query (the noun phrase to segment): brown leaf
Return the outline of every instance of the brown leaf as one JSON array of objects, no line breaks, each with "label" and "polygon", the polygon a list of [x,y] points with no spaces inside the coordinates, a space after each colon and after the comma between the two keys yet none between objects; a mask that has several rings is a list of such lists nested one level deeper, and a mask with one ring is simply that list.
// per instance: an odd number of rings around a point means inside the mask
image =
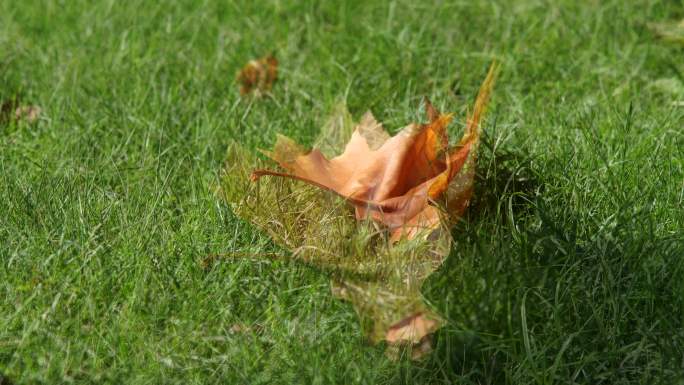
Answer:
[{"label": "brown leaf", "polygon": [[14,116],[17,121],[23,120],[29,123],[33,123],[37,120],[41,113],[41,108],[37,106],[25,105],[27,106],[21,106],[16,109]]},{"label": "brown leaf", "polygon": [[269,55],[260,59],[249,61],[242,69],[237,76],[237,80],[240,85],[240,92],[242,96],[253,92],[259,94],[269,91],[272,87],[277,78],[278,62],[274,56]]},{"label": "brown leaf", "polygon": [[[430,122],[423,124],[410,124],[391,138],[369,112],[361,120],[342,154],[331,159],[326,158],[318,148],[307,152],[288,137],[279,136],[273,152],[263,151],[266,155],[279,163],[287,172],[280,172],[269,170],[255,170],[252,175],[253,181],[264,175],[294,178],[336,193],[354,205],[357,220],[369,218],[385,225],[393,232],[392,237],[394,241],[402,236],[413,237],[421,228],[433,229],[439,222],[439,212],[431,205],[448,191],[445,202],[448,214],[454,217],[460,216],[469,203],[474,175],[475,152],[480,138],[479,122],[488,102],[496,71],[493,65],[478,95],[472,116],[468,120],[465,132],[460,142],[452,148],[448,148],[446,129],[452,118],[452,114],[441,114],[426,100],[426,111]],[[455,186],[451,186],[453,180],[458,182]]]},{"label": "brown leaf", "polygon": [[14,98],[3,101],[0,105],[0,122],[7,122],[11,120],[16,121],[24,121],[28,123],[34,123],[39,117],[42,111],[40,107],[32,105],[21,105],[18,99]]}]

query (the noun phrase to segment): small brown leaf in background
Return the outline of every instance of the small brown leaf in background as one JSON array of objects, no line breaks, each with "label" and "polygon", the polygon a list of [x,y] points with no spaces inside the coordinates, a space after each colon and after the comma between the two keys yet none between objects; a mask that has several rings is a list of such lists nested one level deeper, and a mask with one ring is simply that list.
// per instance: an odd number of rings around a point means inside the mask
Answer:
[{"label": "small brown leaf in background", "polygon": [[40,107],[32,105],[21,105],[17,98],[11,98],[13,99],[8,99],[2,102],[0,106],[0,123],[6,123],[10,121],[24,121],[30,124],[36,122],[42,111]]},{"label": "small brown leaf in background", "polygon": [[37,120],[40,115],[42,111],[40,107],[36,106],[26,105],[28,106],[22,106],[18,107],[15,111],[15,119],[18,121],[23,120],[29,123],[33,123]]},{"label": "small brown leaf in background", "polygon": [[270,91],[277,78],[278,66],[278,61],[274,56],[269,55],[260,59],[249,61],[242,69],[237,76],[237,80],[240,85],[240,94],[245,95],[253,92],[257,95]]}]

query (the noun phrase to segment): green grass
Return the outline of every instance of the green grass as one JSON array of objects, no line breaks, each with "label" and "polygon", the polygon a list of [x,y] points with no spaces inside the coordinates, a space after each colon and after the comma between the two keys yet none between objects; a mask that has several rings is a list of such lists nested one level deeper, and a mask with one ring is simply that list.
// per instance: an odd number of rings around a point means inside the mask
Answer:
[{"label": "green grass", "polygon": [[[647,24],[684,18],[682,1],[389,1],[242,1],[62,1],[0,1],[0,100],[17,96],[44,109],[38,124],[4,123],[0,128],[0,373],[14,383],[153,383],[292,384],[362,383],[413,384],[684,383],[684,78],[684,47],[656,39]],[[381,347],[366,344],[351,306],[332,297],[326,275],[294,263],[223,258],[206,269],[201,266],[207,255],[274,250],[269,238],[238,219],[213,192],[231,139],[253,148],[270,146],[279,132],[309,144],[336,104],[345,101],[356,118],[369,108],[393,131],[418,118],[421,98],[428,95],[441,110],[455,111],[460,118],[450,134],[458,138],[465,114],[493,58],[503,64],[486,127],[475,203],[454,234],[457,243],[445,264],[426,284],[424,294],[449,322],[436,336],[436,352],[424,361],[390,361]],[[280,78],[270,99],[241,100],[233,77],[244,62],[272,51],[281,60]],[[234,324],[256,325],[253,332],[230,331]]]}]

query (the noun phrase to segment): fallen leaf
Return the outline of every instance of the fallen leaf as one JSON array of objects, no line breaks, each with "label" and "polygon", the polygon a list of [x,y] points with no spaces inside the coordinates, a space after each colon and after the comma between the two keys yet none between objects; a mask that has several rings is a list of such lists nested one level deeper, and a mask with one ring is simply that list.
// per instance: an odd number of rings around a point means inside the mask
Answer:
[{"label": "fallen leaf", "polygon": [[40,115],[42,111],[40,107],[36,106],[32,106],[28,105],[29,106],[22,106],[18,107],[15,111],[15,119],[18,121],[23,120],[29,123],[33,123],[37,120]]},{"label": "fallen leaf", "polygon": [[237,80],[240,85],[240,92],[242,96],[250,93],[261,94],[270,91],[277,78],[278,66],[278,61],[274,56],[269,55],[260,59],[249,61],[242,69],[237,76]]},{"label": "fallen leaf", "polygon": [[[281,136],[273,151],[266,153],[284,168],[284,172],[264,169],[263,162],[235,143],[229,147],[220,192],[230,203],[235,214],[268,233],[277,244],[292,251],[288,258],[305,263],[330,274],[332,295],[351,302],[360,317],[361,328],[372,343],[387,342],[390,356],[409,347],[413,359],[430,351],[430,334],[442,326],[443,320],[425,301],[421,294],[422,284],[442,263],[452,247],[451,224],[460,217],[470,201],[474,180],[476,153],[479,142],[481,121],[494,81],[497,66],[492,66],[481,88],[461,140],[454,146],[448,147],[446,129],[452,115],[440,113],[426,102],[427,123],[410,125],[392,138],[368,112],[355,127],[345,106],[338,106],[315,142],[317,149],[308,152],[291,140]],[[249,177],[259,178],[264,175],[282,176],[286,178],[261,178],[258,183],[251,183]]]},{"label": "fallen leaf", "polygon": [[[463,137],[457,145],[449,150],[446,128],[452,119],[452,114],[441,114],[426,100],[426,110],[429,122],[425,124],[410,124],[393,137],[388,135],[370,112],[366,113],[352,135],[343,153],[329,160],[318,148],[308,152],[287,137],[279,136],[273,151],[261,151],[266,155],[280,164],[287,172],[260,169],[253,172],[250,179],[255,180],[266,175],[294,178],[336,193],[354,205],[357,220],[370,218],[389,227],[393,232],[392,239],[396,241],[402,236],[413,237],[423,229],[435,229],[439,222],[439,211],[430,205],[445,194],[446,212],[452,216],[460,216],[469,203],[471,193],[475,155],[480,135],[479,122],[486,106],[494,79],[495,66],[492,66],[476,102],[474,111],[467,124]],[[455,179],[457,183],[450,189],[451,182]]]},{"label": "fallen leaf", "polygon": [[34,123],[39,117],[42,110],[40,107],[31,105],[21,105],[18,99],[14,98],[6,100],[0,104],[0,122],[7,122],[11,120],[16,121],[24,121],[28,123]]}]

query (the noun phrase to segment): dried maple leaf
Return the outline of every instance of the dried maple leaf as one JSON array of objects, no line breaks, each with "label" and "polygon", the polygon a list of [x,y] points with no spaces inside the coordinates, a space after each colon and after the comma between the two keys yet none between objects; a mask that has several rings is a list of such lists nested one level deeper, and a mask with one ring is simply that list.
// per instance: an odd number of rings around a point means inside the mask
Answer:
[{"label": "dried maple leaf", "polygon": [[[306,151],[289,138],[280,135],[273,151],[263,151],[266,155],[279,163],[287,172],[267,170],[255,170],[252,175],[252,181],[266,175],[294,178],[336,193],[354,205],[357,219],[370,219],[388,226],[392,231],[392,239],[396,241],[402,236],[414,237],[421,229],[434,229],[439,222],[439,212],[432,203],[445,196],[446,212],[453,217],[460,216],[468,204],[472,192],[473,168],[480,135],[479,122],[486,107],[494,80],[495,66],[492,66],[478,96],[472,116],[468,120],[464,135],[457,145],[449,150],[446,129],[452,118],[451,114],[440,114],[426,99],[426,110],[429,122],[425,124],[410,124],[393,137],[388,135],[370,112],[366,113],[355,130],[343,153],[329,160],[320,150]],[[458,182],[450,189],[451,183],[454,179]]]},{"label": "dried maple leaf", "polygon": [[[472,194],[476,154],[480,133],[480,121],[493,86],[495,70],[493,66],[481,88],[461,142],[450,149],[447,144],[446,127],[452,116],[440,114],[427,102],[428,123],[411,125],[391,138],[370,114],[366,114],[355,128],[346,108],[338,108],[315,143],[318,150],[307,152],[291,140],[281,136],[273,152],[267,153],[286,169],[287,173],[260,169],[250,175],[250,165],[262,163],[236,144],[230,146],[221,190],[236,214],[270,234],[274,241],[293,252],[288,258],[312,265],[332,275],[332,294],[352,303],[360,318],[364,332],[372,342],[388,342],[388,354],[394,357],[406,347],[412,348],[411,357],[416,358],[430,351],[430,334],[442,326],[443,320],[425,302],[420,292],[423,281],[438,268],[448,253],[452,242],[449,226],[466,208]],[[258,183],[250,183],[247,176],[258,177],[263,175],[287,176],[284,178],[264,178]],[[354,207],[353,212],[347,208],[349,203]]]},{"label": "dried maple leaf", "polygon": [[269,91],[277,78],[278,62],[274,56],[269,55],[260,59],[249,61],[242,69],[237,76],[237,80],[240,84],[240,92],[242,96],[252,92],[261,93]]}]

